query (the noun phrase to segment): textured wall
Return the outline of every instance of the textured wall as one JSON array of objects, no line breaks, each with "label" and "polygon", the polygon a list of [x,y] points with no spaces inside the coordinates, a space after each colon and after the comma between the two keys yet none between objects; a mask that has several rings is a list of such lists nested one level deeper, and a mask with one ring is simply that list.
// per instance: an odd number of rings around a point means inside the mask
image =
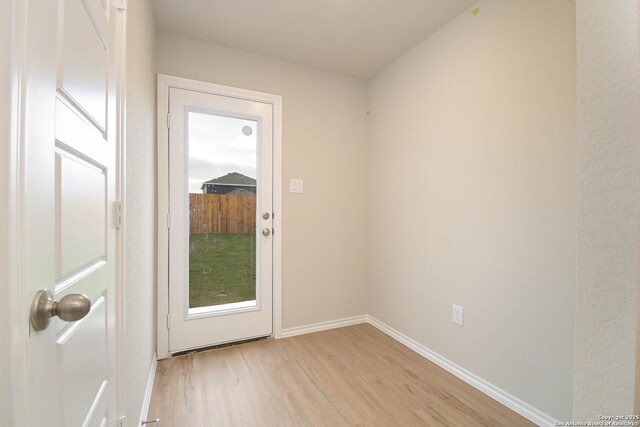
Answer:
[{"label": "textured wall", "polygon": [[[156,68],[159,73],[281,95],[283,100],[283,327],[287,328],[365,314],[365,277],[367,230],[367,182],[366,83],[361,81],[229,48],[159,32],[156,39]],[[288,190],[290,178],[304,178],[304,194],[290,194]]]},{"label": "textured wall", "polygon": [[597,415],[633,414],[635,357],[638,220],[638,18],[637,1],[577,0],[578,116],[578,276],[574,418],[579,420],[596,419]]},{"label": "textured wall", "polygon": [[[572,0],[519,1],[488,0],[479,2],[480,14],[464,13],[373,79],[371,90],[371,211],[368,292],[369,313],[452,361],[553,417],[570,420],[572,409],[576,274],[576,167],[575,10]],[[465,325],[461,328],[451,323],[452,303],[465,307]]]},{"label": "textured wall", "polygon": [[140,414],[151,362],[155,351],[156,261],[156,186],[156,112],[155,108],[156,90],[154,64],[154,26],[150,0],[128,1],[127,50],[127,182],[126,252],[127,256],[126,273],[126,373],[127,417],[129,426],[137,426]]}]

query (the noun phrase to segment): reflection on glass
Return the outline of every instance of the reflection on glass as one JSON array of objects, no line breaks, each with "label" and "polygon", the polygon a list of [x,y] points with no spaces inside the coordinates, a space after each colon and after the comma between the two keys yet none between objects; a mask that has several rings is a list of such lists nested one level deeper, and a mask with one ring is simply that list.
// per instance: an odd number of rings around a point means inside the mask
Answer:
[{"label": "reflection on glass", "polygon": [[257,121],[248,120],[197,112],[188,112],[188,152],[189,220],[189,309],[211,307],[207,311],[256,305],[256,232]]}]

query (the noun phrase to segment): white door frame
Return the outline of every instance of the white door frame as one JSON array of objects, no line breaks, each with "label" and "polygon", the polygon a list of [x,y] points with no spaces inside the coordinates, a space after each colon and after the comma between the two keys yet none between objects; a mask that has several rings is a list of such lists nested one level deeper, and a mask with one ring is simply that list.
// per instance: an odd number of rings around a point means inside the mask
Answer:
[{"label": "white door frame", "polygon": [[2,314],[2,335],[9,338],[9,349],[1,360],[10,364],[1,366],[3,380],[10,382],[3,384],[2,396],[11,399],[5,406],[10,410],[8,422],[12,425],[26,425],[28,419],[27,400],[27,341],[23,338],[28,336],[28,323],[21,309],[28,297],[25,289],[18,285],[18,269],[19,265],[18,248],[18,229],[20,225],[18,180],[19,176],[20,121],[22,85],[21,80],[26,39],[25,21],[27,5],[20,1],[12,1],[6,13],[11,14],[10,44],[3,40],[1,60],[10,60],[6,75],[2,75],[3,80],[0,84],[7,85],[3,90],[1,102],[8,106],[0,125],[1,137],[7,139],[0,149],[0,170],[4,174],[0,179],[1,214],[0,212],[0,253],[6,256],[0,262],[0,289],[6,297],[7,312]]},{"label": "white door frame", "polygon": [[168,126],[169,90],[172,87],[261,102],[273,105],[273,230],[273,337],[277,339],[282,337],[282,283],[281,268],[282,228],[282,100],[281,96],[166,75],[159,74],[157,103],[158,113],[158,259],[157,308],[157,359],[170,358],[169,347],[168,321],[169,307],[169,264],[168,260],[169,248],[168,218],[169,210],[169,193],[168,178],[169,152],[168,141],[169,135]]},{"label": "white door frame", "polygon": [[[0,100],[7,106],[6,115],[0,122],[0,137],[3,142],[0,152],[0,170],[5,174],[0,179],[0,213],[0,254],[7,253],[0,264],[0,289],[6,297],[8,310],[0,319],[4,321],[1,332],[9,336],[6,358],[10,364],[1,367],[0,376],[10,381],[2,386],[10,389],[9,400],[4,407],[9,409],[8,419],[2,420],[13,425],[27,425],[30,409],[34,406],[28,404],[28,363],[29,311],[32,298],[23,284],[21,271],[22,261],[27,254],[21,253],[20,240],[22,229],[22,201],[21,176],[25,159],[23,155],[24,136],[22,130],[24,114],[24,99],[28,84],[25,73],[25,65],[28,39],[29,11],[32,2],[28,0],[12,0],[5,12],[11,15],[11,42],[6,45],[10,51],[0,50],[0,60],[8,60],[7,74],[8,80],[0,83],[10,85],[6,94],[0,91]],[[126,75],[126,0],[122,0],[115,35],[118,77],[116,92],[116,196],[125,211],[126,143],[125,137]],[[124,360],[125,351],[124,250],[124,217],[122,225],[116,232],[116,294],[115,298],[116,326],[116,419],[126,415]],[[0,396],[4,397],[5,389],[0,388]]]},{"label": "white door frame", "polygon": [[[127,168],[126,155],[127,142],[126,138],[127,128],[126,120],[127,88],[127,0],[120,0],[119,7],[120,11],[116,28],[116,64],[117,70],[116,93],[116,162],[115,166],[116,176],[116,198],[118,202],[116,217],[119,227],[116,232],[116,285],[116,308],[115,312],[116,338],[116,371],[117,391],[116,402],[119,425],[127,425],[126,415],[128,411],[127,405],[126,384],[126,301],[126,214],[127,210],[126,199],[126,172]],[[130,423],[138,421],[133,419]]]}]

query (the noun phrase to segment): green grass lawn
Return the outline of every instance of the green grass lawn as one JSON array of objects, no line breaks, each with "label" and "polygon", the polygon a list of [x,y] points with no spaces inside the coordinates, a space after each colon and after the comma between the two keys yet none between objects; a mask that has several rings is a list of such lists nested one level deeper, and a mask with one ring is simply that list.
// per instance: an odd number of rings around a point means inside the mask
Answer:
[{"label": "green grass lawn", "polygon": [[256,247],[254,234],[210,234],[206,235],[190,235],[189,272],[189,304],[190,308],[209,306],[251,300],[256,299]]}]

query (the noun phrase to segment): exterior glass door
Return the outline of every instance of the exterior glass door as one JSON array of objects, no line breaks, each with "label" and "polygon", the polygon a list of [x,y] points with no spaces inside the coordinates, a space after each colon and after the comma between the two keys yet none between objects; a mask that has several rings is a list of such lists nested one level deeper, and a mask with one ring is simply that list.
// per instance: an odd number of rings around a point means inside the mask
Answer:
[{"label": "exterior glass door", "polygon": [[171,88],[169,94],[169,181],[170,216],[169,249],[169,348],[171,352],[270,335],[272,331],[272,153],[273,106],[269,104],[210,93]]}]

